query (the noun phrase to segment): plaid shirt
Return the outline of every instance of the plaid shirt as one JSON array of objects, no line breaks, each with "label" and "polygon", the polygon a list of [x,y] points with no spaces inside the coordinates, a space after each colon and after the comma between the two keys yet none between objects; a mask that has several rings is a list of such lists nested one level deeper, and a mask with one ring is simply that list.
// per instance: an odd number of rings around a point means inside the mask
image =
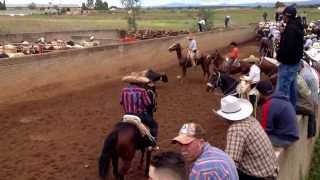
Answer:
[{"label": "plaid shirt", "polygon": [[138,115],[143,112],[146,111],[146,107],[150,105],[151,105],[151,101],[148,95],[146,90],[138,86],[134,85],[130,85],[129,87],[125,88],[122,89],[120,100],[120,103],[122,106],[125,114],[136,114]]},{"label": "plaid shirt", "polygon": [[238,180],[239,178],[238,176],[236,167],[233,161],[226,153],[219,149],[214,147],[210,146],[210,144],[206,143],[203,148],[203,150],[201,154],[197,160],[193,163],[191,172],[190,172],[189,176],[189,180],[212,180],[216,179],[231,180]]},{"label": "plaid shirt", "polygon": [[233,123],[229,128],[227,134],[227,144],[225,152],[230,155],[235,162],[238,169],[242,172],[246,174],[251,176],[262,177],[276,177],[279,168],[273,147],[267,135],[257,120],[251,117],[248,118],[248,119]]}]

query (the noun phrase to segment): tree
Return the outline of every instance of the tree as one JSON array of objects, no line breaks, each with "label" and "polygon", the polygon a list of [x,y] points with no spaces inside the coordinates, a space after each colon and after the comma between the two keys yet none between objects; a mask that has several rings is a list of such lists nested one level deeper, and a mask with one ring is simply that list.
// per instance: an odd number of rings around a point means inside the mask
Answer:
[{"label": "tree", "polygon": [[37,7],[35,3],[33,2],[31,2],[28,6],[29,9],[32,10],[36,9]]},{"label": "tree", "polygon": [[95,5],[95,10],[108,10],[108,3],[106,2],[101,1],[103,0],[96,0]]},{"label": "tree", "polygon": [[83,1],[81,8],[82,12],[84,10],[88,10],[88,9],[85,3]]},{"label": "tree", "polygon": [[93,9],[94,7],[94,0],[87,0],[87,4],[86,5],[88,9]]},{"label": "tree", "polygon": [[5,0],[4,0],[2,6],[1,10],[6,10],[7,8],[6,9],[6,4]]},{"label": "tree", "polygon": [[140,5],[139,0],[121,0],[121,3],[127,11],[128,12],[127,16],[128,28],[129,31],[136,31],[137,29],[136,17],[139,11],[140,7]]},{"label": "tree", "polygon": [[278,0],[275,4],[275,8],[277,8],[285,6],[285,4],[279,1]]}]

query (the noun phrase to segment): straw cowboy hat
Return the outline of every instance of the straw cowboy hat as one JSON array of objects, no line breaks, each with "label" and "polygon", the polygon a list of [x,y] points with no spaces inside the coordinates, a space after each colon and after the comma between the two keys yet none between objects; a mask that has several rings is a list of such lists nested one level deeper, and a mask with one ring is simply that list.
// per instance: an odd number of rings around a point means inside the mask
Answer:
[{"label": "straw cowboy hat", "polygon": [[146,77],[142,76],[139,73],[133,72],[131,74],[123,77],[122,80],[123,82],[132,83],[147,84],[151,83],[150,82],[150,79]]},{"label": "straw cowboy hat", "polygon": [[247,58],[243,59],[243,61],[257,63],[255,62],[259,62],[259,58],[258,58],[253,55],[251,55]]},{"label": "straw cowboy hat", "polygon": [[319,42],[315,42],[314,44],[313,42],[312,48],[319,49],[320,49],[320,43]]},{"label": "straw cowboy hat", "polygon": [[214,110],[214,112],[225,119],[232,121],[236,121],[243,120],[247,118],[252,114],[253,110],[253,108],[251,104],[248,100],[244,99],[237,98],[233,96],[229,95],[221,99],[221,109],[217,111]]}]

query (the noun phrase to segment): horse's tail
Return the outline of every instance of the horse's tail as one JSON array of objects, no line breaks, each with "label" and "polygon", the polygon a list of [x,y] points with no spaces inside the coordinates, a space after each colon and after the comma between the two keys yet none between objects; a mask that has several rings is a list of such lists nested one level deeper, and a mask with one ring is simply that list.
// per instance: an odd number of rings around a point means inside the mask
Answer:
[{"label": "horse's tail", "polygon": [[106,179],[106,178],[108,175],[108,173],[110,165],[110,160],[112,157],[112,155],[116,146],[117,141],[118,137],[118,132],[116,131],[114,131],[110,134],[109,134],[104,143],[104,146],[102,152],[100,156],[99,163],[99,174],[101,178],[102,179]]}]

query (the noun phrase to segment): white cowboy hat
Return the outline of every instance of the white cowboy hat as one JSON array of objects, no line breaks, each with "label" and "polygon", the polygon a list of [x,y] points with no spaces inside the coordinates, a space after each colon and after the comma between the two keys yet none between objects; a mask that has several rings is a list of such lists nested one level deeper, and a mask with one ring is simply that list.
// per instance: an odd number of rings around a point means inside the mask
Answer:
[{"label": "white cowboy hat", "polygon": [[243,61],[250,62],[255,62],[253,63],[259,62],[259,58],[258,58],[253,55],[251,55],[247,58],[243,59]]},{"label": "white cowboy hat", "polygon": [[236,121],[243,120],[250,116],[252,114],[253,110],[253,108],[251,104],[248,100],[244,99],[240,99],[230,95],[221,99],[221,109],[217,111],[215,111],[218,115],[228,120],[232,121]]}]

